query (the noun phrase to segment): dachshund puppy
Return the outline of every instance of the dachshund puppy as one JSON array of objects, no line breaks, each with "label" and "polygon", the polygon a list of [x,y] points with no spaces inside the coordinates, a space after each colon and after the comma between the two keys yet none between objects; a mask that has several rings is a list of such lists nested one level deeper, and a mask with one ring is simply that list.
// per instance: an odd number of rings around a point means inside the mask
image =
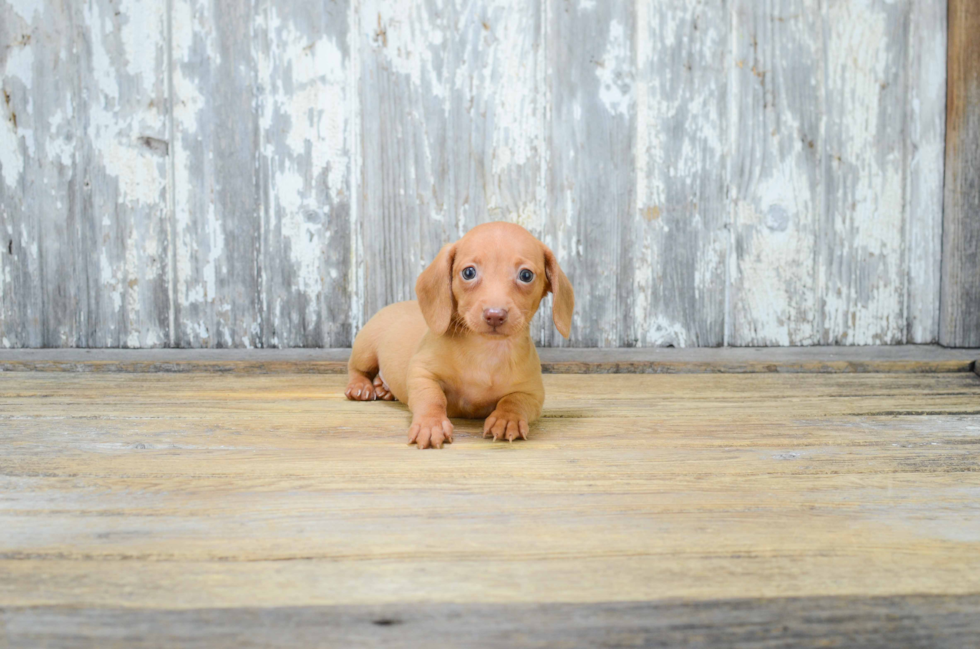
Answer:
[{"label": "dachshund puppy", "polygon": [[408,404],[413,416],[407,439],[419,448],[441,448],[444,442],[452,442],[453,430],[449,417],[484,418],[484,437],[509,440],[527,439],[530,423],[540,416],[544,395],[540,361],[528,329],[545,293],[553,293],[553,323],[564,338],[569,336],[574,305],[574,291],[551,250],[518,225],[498,221],[475,227],[456,243],[444,246],[430,266],[417,278],[416,290],[418,300],[393,304],[380,310],[356,336],[348,367],[349,381],[345,396],[353,400],[397,399]]}]

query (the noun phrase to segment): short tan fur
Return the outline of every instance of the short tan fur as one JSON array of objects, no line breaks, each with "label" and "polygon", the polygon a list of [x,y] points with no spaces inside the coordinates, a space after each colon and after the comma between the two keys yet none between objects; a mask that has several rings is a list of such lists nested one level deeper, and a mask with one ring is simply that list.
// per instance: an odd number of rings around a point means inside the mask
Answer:
[{"label": "short tan fur", "polygon": [[570,336],[575,292],[551,250],[518,225],[495,221],[475,227],[456,243],[444,246],[430,266],[419,276],[416,286],[418,300],[393,304],[379,311],[356,336],[348,368],[347,398],[355,400],[396,399],[407,403],[413,416],[407,440],[421,448],[441,448],[443,443],[452,441],[453,427],[449,417],[484,418],[484,436],[508,440],[527,439],[530,424],[539,417],[544,399],[540,362],[529,332],[530,323],[546,293],[553,293],[553,322],[564,337]]}]

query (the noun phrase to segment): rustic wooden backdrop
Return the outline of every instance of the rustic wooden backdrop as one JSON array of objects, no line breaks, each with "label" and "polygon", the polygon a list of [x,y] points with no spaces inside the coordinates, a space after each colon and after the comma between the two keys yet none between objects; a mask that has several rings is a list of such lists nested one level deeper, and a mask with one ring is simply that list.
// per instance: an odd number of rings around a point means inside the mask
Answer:
[{"label": "rustic wooden backdrop", "polygon": [[[937,341],[940,327],[947,21],[946,0],[223,0],[0,0],[0,346],[205,347],[346,346],[363,321],[385,303],[412,298],[415,277],[440,246],[485,219],[515,219],[554,248],[576,288],[578,306],[571,343],[578,346],[883,344]],[[544,319],[534,330],[542,345],[565,344]]]}]

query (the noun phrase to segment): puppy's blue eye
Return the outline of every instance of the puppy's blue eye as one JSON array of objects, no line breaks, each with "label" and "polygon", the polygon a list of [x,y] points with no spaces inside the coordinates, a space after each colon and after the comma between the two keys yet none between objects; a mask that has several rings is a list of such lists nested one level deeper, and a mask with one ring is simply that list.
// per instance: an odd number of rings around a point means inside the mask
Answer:
[{"label": "puppy's blue eye", "polygon": [[534,273],[528,269],[524,269],[520,271],[519,276],[520,280],[525,283],[530,283],[534,278]]},{"label": "puppy's blue eye", "polygon": [[464,280],[471,280],[475,278],[477,274],[476,267],[470,266],[462,269],[461,275]]}]

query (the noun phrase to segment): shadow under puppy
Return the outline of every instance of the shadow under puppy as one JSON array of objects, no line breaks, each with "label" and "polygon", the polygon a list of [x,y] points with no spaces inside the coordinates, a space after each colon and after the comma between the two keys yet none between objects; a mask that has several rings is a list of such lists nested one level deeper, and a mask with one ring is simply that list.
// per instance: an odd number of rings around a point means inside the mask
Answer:
[{"label": "shadow under puppy", "polygon": [[553,322],[560,333],[568,339],[574,305],[574,291],[551,250],[518,225],[498,221],[477,226],[456,243],[444,246],[432,263],[419,277],[415,288],[418,299],[389,305],[374,315],[356,337],[348,367],[349,381],[345,396],[354,400],[396,399],[407,403],[413,416],[407,440],[421,448],[441,448],[444,442],[452,442],[454,428],[448,417],[485,418],[484,437],[510,440],[527,439],[529,424],[539,417],[544,399],[540,360],[529,333],[530,323],[545,293],[553,292]]}]

